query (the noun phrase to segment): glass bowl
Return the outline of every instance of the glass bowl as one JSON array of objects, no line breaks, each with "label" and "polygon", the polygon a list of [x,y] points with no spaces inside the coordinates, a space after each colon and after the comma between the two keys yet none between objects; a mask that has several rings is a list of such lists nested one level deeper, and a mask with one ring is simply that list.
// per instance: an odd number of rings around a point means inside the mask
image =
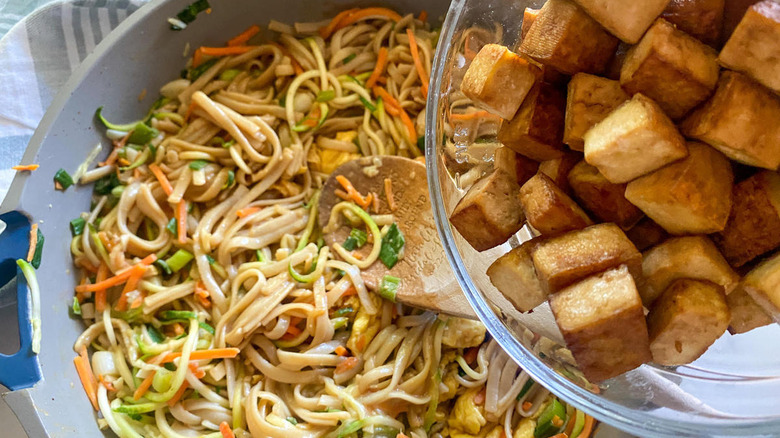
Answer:
[{"label": "glass bowl", "polygon": [[494,143],[474,140],[490,138],[498,124],[451,117],[468,101],[458,89],[468,64],[466,55],[475,53],[485,43],[499,43],[514,49],[518,42],[524,8],[539,8],[545,2],[537,0],[453,0],[444,23],[433,67],[431,92],[428,98],[426,145],[428,180],[435,219],[445,252],[466,297],[491,334],[516,362],[544,386],[598,419],[639,436],[780,436],[780,351],[774,341],[780,337],[780,325],[770,325],[734,337],[727,333],[698,360],[688,366],[666,367],[648,364],[596,386],[586,381],[578,370],[570,353],[563,345],[562,337],[546,304],[527,314],[520,313],[492,286],[486,274],[487,267],[500,255],[533,236],[527,227],[502,246],[478,253],[451,226],[448,219],[454,207],[471,183],[491,169]]}]

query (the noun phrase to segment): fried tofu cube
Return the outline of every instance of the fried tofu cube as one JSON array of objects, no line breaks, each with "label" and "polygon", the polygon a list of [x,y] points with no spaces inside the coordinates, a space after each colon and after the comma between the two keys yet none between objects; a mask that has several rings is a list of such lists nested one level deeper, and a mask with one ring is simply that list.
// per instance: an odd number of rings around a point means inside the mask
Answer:
[{"label": "fried tofu cube", "polygon": [[499,245],[505,242],[522,227],[525,219],[521,208],[519,195],[520,187],[517,183],[514,176],[500,169],[495,170],[474,184],[457,204],[450,218],[452,224],[466,240],[478,251],[483,251]]},{"label": "fried tofu cube", "polygon": [[573,167],[582,159],[582,154],[574,152],[568,152],[558,158],[541,162],[538,167],[538,172],[546,175],[561,189],[568,194],[570,193],[570,186],[568,180],[568,175]]},{"label": "fried tofu cube", "polygon": [[537,161],[542,161],[562,156],[564,152],[562,137],[564,117],[565,99],[561,92],[552,85],[545,83],[539,83],[530,91],[517,112],[513,118],[504,122],[498,132],[498,140],[503,144],[518,153]]},{"label": "fried tofu cube", "polygon": [[626,231],[627,237],[632,241],[639,251],[644,251],[649,248],[659,244],[669,237],[668,233],[664,229],[649,218],[646,217],[642,219],[635,225]]},{"label": "fried tofu cube", "polygon": [[655,20],[668,5],[669,0],[575,0],[587,13],[608,30],[623,41],[630,44],[635,44]]},{"label": "fried tofu cube", "polygon": [[504,146],[496,148],[494,155],[494,168],[498,168],[502,169],[508,173],[516,176],[517,183],[521,186],[536,174],[539,167],[539,163],[524,156],[516,153],[512,150]]},{"label": "fried tofu cube", "polygon": [[487,274],[492,284],[521,312],[528,312],[546,301],[548,294],[542,287],[535,270],[531,254],[532,250],[539,242],[538,238],[525,242],[494,261],[488,269]]},{"label": "fried tofu cube", "polygon": [[769,316],[742,287],[739,287],[725,298],[731,314],[731,319],[728,331],[732,334],[738,334],[745,333],[756,328],[771,324],[773,321]]},{"label": "fried tofu cube", "polygon": [[552,236],[584,228],[593,224],[593,223],[584,211],[546,175],[539,173],[522,185],[520,192],[520,201],[528,222],[533,227],[543,236]]},{"label": "fried tofu cube", "polygon": [[633,279],[625,265],[588,277],[550,297],[550,306],[562,334],[580,369],[589,381],[598,382],[617,376],[651,360],[647,327],[640,298]]},{"label": "fried tofu cube", "polygon": [[730,321],[730,313],[725,298],[722,287],[708,281],[688,279],[680,279],[673,282],[654,304],[647,317],[647,323],[650,341],[650,348],[654,362],[666,366],[684,365],[696,360],[719,338],[725,333]]},{"label": "fried tofu cube", "polygon": [[747,11],[752,5],[758,2],[758,0],[729,0],[725,2],[724,11],[723,23],[720,40],[721,46],[728,40]]},{"label": "fried tofu cube", "polygon": [[765,260],[745,275],[741,285],[744,289],[769,316],[780,322],[780,253],[778,253]]},{"label": "fried tofu cube", "polygon": [[719,60],[724,67],[745,73],[758,82],[780,94],[780,4],[770,0],[763,0],[749,8],[724,46],[719,55]]},{"label": "fried tofu cube", "polygon": [[548,0],[541,9],[519,45],[518,51],[523,54],[545,65],[550,66],[563,73],[570,75],[580,72],[601,73],[613,54],[617,45],[617,39],[611,35],[578,6],[569,0]]},{"label": "fried tofu cube", "polygon": [[712,236],[714,241],[726,259],[732,266],[739,267],[759,256],[780,246],[780,176],[775,172],[763,171],[739,183],[733,188],[733,204],[727,224],[723,231]]},{"label": "fried tofu cube", "polygon": [[624,195],[627,184],[614,184],[608,181],[597,169],[583,160],[574,166],[567,177],[574,197],[592,216],[604,222],[613,222],[623,229],[628,229],[635,225],[644,215],[637,207],[629,202]]},{"label": "fried tofu cube", "polygon": [[686,278],[710,281],[723,287],[727,295],[732,292],[739,282],[739,276],[728,264],[712,242],[705,236],[688,236],[669,239],[645,252],[642,264],[644,279],[639,288],[644,304],[649,307],[666,289],[674,281],[681,278]]},{"label": "fried tofu cube", "polygon": [[671,234],[705,234],[723,230],[730,214],[732,202],[733,174],[730,161],[722,154],[704,143],[688,142],[689,156],[628,183],[625,193],[626,199],[641,209],[645,214]]},{"label": "fried tofu cube", "polygon": [[563,141],[573,150],[583,151],[584,147],[583,135],[592,127],[600,122],[629,98],[617,81],[596,76],[585,73],[578,73],[573,76],[568,85]]},{"label": "fried tofu cube", "polygon": [[641,270],[642,256],[620,228],[612,223],[595,225],[545,240],[539,243],[533,251],[534,266],[544,289],[550,293],[554,293],[589,276],[623,264],[627,265],[631,273],[637,278],[641,278]]},{"label": "fried tofu cube", "polygon": [[671,119],[680,119],[697,105],[707,99],[714,89],[718,81],[719,71],[716,52],[710,47],[681,31],[664,19],[658,19],[636,46],[629,51],[621,69],[620,82],[623,88],[631,94],[640,93],[654,100]]},{"label": "fried tofu cube", "polygon": [[725,0],[671,0],[661,16],[681,30],[710,46],[715,47],[719,44],[724,14]]},{"label": "fried tofu cube", "polygon": [[625,183],[657,169],[665,165],[687,156],[688,152],[683,138],[672,122],[655,102],[641,94],[635,94],[633,98],[620,106],[588,131],[584,134],[584,152],[586,161],[597,168],[610,182],[617,184]]},{"label": "fried tofu cube", "polygon": [[523,40],[526,36],[531,26],[537,17],[539,13],[539,9],[525,8],[523,14],[523,19],[521,25],[521,37]]},{"label": "fried tofu cube", "polygon": [[726,71],[722,74],[714,95],[704,104],[692,112],[681,125],[682,132],[688,137],[703,141],[719,150],[731,159],[753,166],[774,170],[780,165],[780,126],[777,122],[780,118],[780,99],[769,90],[739,73]]},{"label": "fried tofu cube", "polygon": [[541,74],[539,68],[511,51],[507,47],[495,44],[486,44],[478,53],[470,65],[463,78],[461,85],[461,91],[479,107],[505,119],[511,119],[525,98],[527,94],[539,79]]}]

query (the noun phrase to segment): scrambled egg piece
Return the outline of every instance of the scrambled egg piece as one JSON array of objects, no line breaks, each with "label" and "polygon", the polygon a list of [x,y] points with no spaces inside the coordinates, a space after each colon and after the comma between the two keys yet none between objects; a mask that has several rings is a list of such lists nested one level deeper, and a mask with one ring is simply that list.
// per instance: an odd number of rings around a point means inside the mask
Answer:
[{"label": "scrambled egg piece", "polygon": [[447,388],[445,392],[440,389],[439,402],[444,402],[453,398],[458,390],[459,384],[455,378],[458,369],[458,365],[454,362],[456,357],[456,351],[450,350],[443,354],[440,363],[440,368],[442,371],[442,382]]},{"label": "scrambled egg piece", "polygon": [[[362,156],[360,154],[321,148],[317,147],[318,154],[314,154],[310,153],[309,160],[315,170],[328,174],[332,173],[336,168],[345,163]],[[343,131],[337,133],[335,139],[340,141],[351,142],[357,137],[357,131]]]},{"label": "scrambled egg piece", "polygon": [[534,433],[536,425],[536,421],[532,419],[528,418],[523,418],[518,424],[515,430],[515,432],[512,438],[534,438]]},{"label": "scrambled egg piece", "polygon": [[487,428],[483,428],[479,433],[475,434],[468,434],[455,430],[450,433],[450,438],[499,438],[503,436],[503,427],[496,425],[491,429]]},{"label": "scrambled egg piece", "polygon": [[449,428],[451,429],[452,437],[456,437],[458,433],[466,433],[472,435],[478,434],[480,430],[487,422],[484,416],[484,408],[475,404],[473,398],[483,388],[479,387],[469,389],[458,398],[455,403],[452,412],[448,421]]},{"label": "scrambled egg piece", "polygon": [[[378,332],[381,324],[380,317],[380,313],[373,315],[369,315],[362,306],[360,307],[354,320],[350,336],[347,342],[347,347],[356,355],[363,352],[368,345]],[[377,309],[381,307],[381,298],[374,294],[368,294]]]},{"label": "scrambled egg piece", "polygon": [[442,343],[448,347],[459,348],[467,348],[480,345],[484,340],[486,332],[485,326],[479,321],[475,321],[456,317],[452,317],[447,320],[446,326],[443,332]]}]

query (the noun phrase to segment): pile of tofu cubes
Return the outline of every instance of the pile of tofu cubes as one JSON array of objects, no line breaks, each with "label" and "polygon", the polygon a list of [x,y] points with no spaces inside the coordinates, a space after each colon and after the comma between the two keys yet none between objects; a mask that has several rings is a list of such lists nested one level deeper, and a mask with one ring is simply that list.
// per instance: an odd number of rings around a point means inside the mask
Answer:
[{"label": "pile of tofu cubes", "polygon": [[[461,91],[478,107],[502,118],[492,171],[473,184],[451,214],[451,223],[475,249],[482,251],[501,245],[527,223],[537,236],[498,258],[487,272],[494,286],[521,312],[529,312],[547,300],[571,352],[587,379],[597,382],[612,378],[649,361],[670,367],[696,361],[727,329],[734,335],[771,323],[780,313],[780,253],[772,254],[780,245],[780,5],[773,1],[743,2],[741,10],[717,0],[548,0],[541,9],[524,11],[521,41],[515,48],[486,44],[474,56],[462,80]],[[739,23],[723,32],[725,22]]]}]

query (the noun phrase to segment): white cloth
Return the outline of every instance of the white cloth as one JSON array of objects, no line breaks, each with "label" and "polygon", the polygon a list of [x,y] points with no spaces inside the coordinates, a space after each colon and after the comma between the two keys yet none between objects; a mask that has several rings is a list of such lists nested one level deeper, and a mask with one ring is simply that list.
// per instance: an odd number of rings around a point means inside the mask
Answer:
[{"label": "white cloth", "polygon": [[[142,5],[145,0],[80,0],[76,1],[24,0],[0,0],[0,35],[8,31],[0,41],[0,200],[4,197],[15,174],[11,167],[20,163],[24,151],[39,122],[56,94],[69,78],[72,72],[103,38],[123,20]],[[28,8],[44,5],[22,19],[23,13],[30,12]],[[9,31],[12,22],[17,22]]]}]

